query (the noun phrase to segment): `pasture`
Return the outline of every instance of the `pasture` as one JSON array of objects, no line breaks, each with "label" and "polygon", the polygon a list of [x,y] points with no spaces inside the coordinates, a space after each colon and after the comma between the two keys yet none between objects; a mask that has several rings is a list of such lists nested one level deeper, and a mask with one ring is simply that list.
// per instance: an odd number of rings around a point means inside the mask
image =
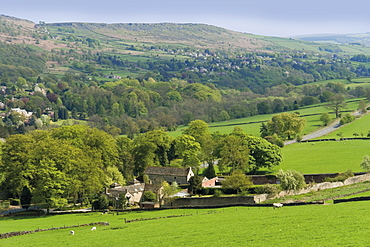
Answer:
[{"label": "pasture", "polygon": [[282,150],[284,159],[280,166],[275,168],[276,171],[280,169],[286,170],[291,169],[299,171],[304,174],[319,173],[328,173],[345,172],[348,168],[354,172],[363,172],[360,165],[365,155],[370,155],[370,140],[350,140],[348,141],[333,141],[309,143],[297,143],[285,146]]},{"label": "pasture", "polygon": [[369,126],[370,118],[370,114],[368,114],[364,116],[355,120],[355,121],[340,127],[340,128],[335,131],[330,133],[324,137],[321,137],[317,139],[324,138],[339,138],[338,135],[340,132],[344,138],[356,137],[353,134],[355,133],[359,135],[358,137],[362,136],[366,137],[367,135],[370,131],[370,124]]},{"label": "pasture", "polygon": [[[239,127],[243,129],[245,133],[251,134],[255,136],[260,136],[260,127],[262,122],[269,120],[275,115],[280,113],[274,113],[270,114],[258,115],[245,118],[235,119],[227,121],[213,123],[209,123],[209,129],[212,133],[218,131],[222,133],[227,134],[231,133],[235,127]],[[312,106],[304,107],[298,110],[297,110],[306,120],[306,126],[302,132],[303,136],[304,135],[308,134],[323,126],[322,123],[319,119],[321,113],[329,112],[330,111],[322,104]],[[346,111],[354,111],[358,108],[359,100],[353,100],[347,103]],[[176,131],[169,132],[170,136],[176,137],[182,134],[182,130],[186,128],[186,126],[179,126]],[[334,120],[335,116],[334,114],[330,114]],[[296,111],[290,111],[291,114]],[[311,116],[304,116],[309,115]]]},{"label": "pasture", "polygon": [[[120,246],[130,245],[145,246],[281,246],[366,246],[368,242],[366,235],[370,229],[366,216],[368,209],[369,202],[353,202],[329,205],[314,205],[290,207],[286,206],[275,210],[270,207],[234,207],[209,210],[209,209],[170,210],[146,212],[134,212],[123,215],[103,215],[94,213],[79,215],[63,215],[24,219],[14,218],[1,218],[0,223],[1,232],[5,232],[19,228],[31,230],[40,225],[47,227],[66,224],[71,225],[80,222],[108,221],[111,225],[98,227],[96,231],[91,231],[91,227],[74,228],[75,235],[69,235],[71,229],[53,230],[0,240],[1,246]],[[125,224],[123,218],[136,218],[153,217],[184,214],[189,216],[141,221]]]}]

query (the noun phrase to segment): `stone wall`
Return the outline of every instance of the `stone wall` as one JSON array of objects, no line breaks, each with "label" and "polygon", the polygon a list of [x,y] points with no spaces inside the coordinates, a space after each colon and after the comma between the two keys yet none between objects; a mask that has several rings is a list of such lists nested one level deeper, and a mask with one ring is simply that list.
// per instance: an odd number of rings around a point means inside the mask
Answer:
[{"label": "stone wall", "polygon": [[366,174],[360,175],[348,178],[343,182],[325,182],[312,185],[303,189],[299,191],[284,191],[280,192],[277,196],[273,197],[276,198],[283,197],[289,195],[296,195],[310,193],[308,192],[315,191],[329,189],[330,189],[343,186],[367,181],[370,181],[370,172]]},{"label": "stone wall", "polygon": [[246,204],[252,204],[256,203],[255,200],[254,196],[239,196],[237,197],[201,197],[181,198],[177,199],[171,202],[171,206],[176,207],[185,207],[183,206],[190,207],[211,206],[235,205]]}]

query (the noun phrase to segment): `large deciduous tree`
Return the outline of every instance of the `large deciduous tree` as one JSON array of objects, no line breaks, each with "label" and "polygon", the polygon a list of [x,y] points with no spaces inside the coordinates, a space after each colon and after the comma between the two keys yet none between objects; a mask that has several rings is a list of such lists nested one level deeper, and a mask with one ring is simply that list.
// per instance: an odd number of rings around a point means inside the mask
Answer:
[{"label": "large deciduous tree", "polygon": [[293,138],[295,136],[294,135],[298,134],[303,130],[305,126],[306,120],[300,117],[298,114],[294,113],[283,113],[275,115],[274,115],[271,120],[268,121],[266,125],[268,132],[269,136],[275,133],[284,139],[288,138],[289,139]]},{"label": "large deciduous tree", "polygon": [[249,168],[250,172],[255,173],[262,168],[272,169],[274,166],[278,166],[283,160],[281,149],[278,145],[273,144],[262,138],[253,136],[249,134],[246,138],[246,142],[248,146],[249,150]]},{"label": "large deciduous tree", "polygon": [[345,99],[342,94],[335,94],[331,96],[330,97],[328,103],[326,104],[326,108],[334,111],[336,118],[339,118],[340,116],[340,111],[341,109],[346,107]]}]

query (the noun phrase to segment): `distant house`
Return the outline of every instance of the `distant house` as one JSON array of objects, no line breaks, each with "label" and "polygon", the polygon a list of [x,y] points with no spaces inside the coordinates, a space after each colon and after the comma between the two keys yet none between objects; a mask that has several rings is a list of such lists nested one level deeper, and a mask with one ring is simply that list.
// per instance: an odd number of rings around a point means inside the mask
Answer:
[{"label": "distant house", "polygon": [[24,109],[17,108],[13,108],[9,111],[11,112],[9,113],[16,112],[23,116],[27,119],[33,115],[33,113],[32,112],[28,112]]},{"label": "distant house", "polygon": [[132,205],[139,204],[141,200],[145,187],[145,183],[136,183],[136,184],[125,186],[119,186],[111,188],[107,191],[107,195],[110,197],[117,198],[122,197],[122,196],[128,199],[128,203]]},{"label": "distant house", "polygon": [[144,170],[144,175],[146,175],[149,177],[150,183],[156,184],[165,181],[171,184],[175,181],[178,185],[187,184],[188,184],[189,179],[194,175],[191,168],[164,167],[156,167],[150,166],[152,167],[147,167],[145,171]]},{"label": "distant house", "polygon": [[[202,186],[203,188],[212,187],[216,187],[216,182],[218,181],[218,177],[212,178],[213,179],[209,179],[205,177],[204,178],[202,181]],[[218,187],[220,187],[219,185]]]}]

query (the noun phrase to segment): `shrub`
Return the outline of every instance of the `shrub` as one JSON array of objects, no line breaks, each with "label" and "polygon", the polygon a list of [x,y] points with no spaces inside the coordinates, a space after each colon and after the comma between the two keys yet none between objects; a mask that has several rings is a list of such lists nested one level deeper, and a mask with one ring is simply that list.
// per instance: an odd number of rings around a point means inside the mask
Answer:
[{"label": "shrub", "polygon": [[153,202],[157,201],[157,196],[154,192],[150,191],[145,191],[143,194],[143,200],[146,201]]},{"label": "shrub", "polygon": [[347,172],[339,173],[336,177],[332,178],[328,177],[323,180],[326,182],[342,182],[346,180],[347,178],[352,177],[354,176],[353,172],[350,170],[345,171]]},{"label": "shrub", "polygon": [[270,184],[264,184],[266,185],[259,186],[255,188],[255,193],[258,194],[268,194],[269,196],[273,196],[277,195],[280,191],[280,189],[278,185]]},{"label": "shrub", "polygon": [[280,170],[277,175],[277,177],[280,181],[280,187],[284,190],[298,190],[302,189],[305,185],[305,181],[304,177],[300,172],[293,170],[288,170],[284,172],[283,170]]},{"label": "shrub", "polygon": [[343,125],[351,122],[355,120],[355,116],[348,114],[347,114],[340,119],[340,124]]},{"label": "shrub", "polygon": [[9,201],[10,201],[10,205],[15,206],[20,206],[20,199],[16,199],[10,198]]},{"label": "shrub", "polygon": [[213,197],[214,196],[215,197],[219,197],[223,195],[222,191],[218,189],[217,189],[215,190],[214,191]]}]

